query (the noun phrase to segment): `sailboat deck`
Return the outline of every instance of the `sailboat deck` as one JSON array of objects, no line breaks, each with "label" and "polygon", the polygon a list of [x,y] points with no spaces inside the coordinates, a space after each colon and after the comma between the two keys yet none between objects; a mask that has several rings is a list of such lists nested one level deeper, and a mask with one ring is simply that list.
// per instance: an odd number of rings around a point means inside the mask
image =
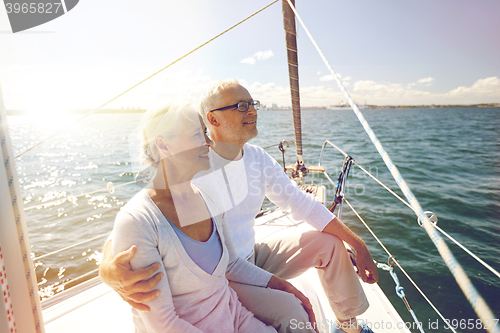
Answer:
[{"label": "sailboat deck", "polygon": [[[114,292],[96,278],[65,292],[59,298],[67,298],[59,302],[54,300],[44,305],[43,315],[45,323],[45,329],[47,333],[119,332],[123,333],[134,332],[130,307]],[[377,284],[362,284],[370,304],[369,308],[359,319],[369,323],[375,332],[410,332],[404,325],[403,321],[392,305]],[[320,282],[315,269],[313,268],[291,281],[294,285],[308,296],[312,303],[320,326],[320,332],[331,332],[335,317],[329,306],[325,295],[322,291]],[[292,228],[302,231],[311,230],[310,226],[304,223],[294,223],[287,214],[279,209],[257,218],[256,239],[261,240],[274,234]]]}]

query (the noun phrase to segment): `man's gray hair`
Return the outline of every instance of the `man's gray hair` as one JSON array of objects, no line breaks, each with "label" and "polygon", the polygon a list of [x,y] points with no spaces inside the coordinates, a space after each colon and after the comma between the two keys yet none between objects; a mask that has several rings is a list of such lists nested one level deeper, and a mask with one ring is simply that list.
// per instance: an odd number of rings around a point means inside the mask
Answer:
[{"label": "man's gray hair", "polygon": [[206,113],[209,111],[221,106],[219,104],[221,98],[220,93],[225,90],[232,87],[238,86],[239,84],[238,80],[234,79],[227,79],[223,80],[220,80],[213,83],[208,87],[202,95],[199,108],[199,111],[202,116],[203,120],[206,121]]}]

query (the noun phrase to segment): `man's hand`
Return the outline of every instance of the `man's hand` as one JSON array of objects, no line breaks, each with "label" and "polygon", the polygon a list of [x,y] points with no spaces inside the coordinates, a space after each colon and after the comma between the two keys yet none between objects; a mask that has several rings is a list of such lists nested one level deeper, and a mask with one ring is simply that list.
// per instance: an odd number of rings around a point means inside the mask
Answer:
[{"label": "man's hand", "polygon": [[356,262],[358,269],[358,274],[364,282],[370,283],[376,283],[378,280],[378,275],[377,268],[363,240],[355,234],[344,224],[336,217],[322,230],[325,232],[335,236],[351,245],[356,250]]},{"label": "man's hand", "polygon": [[104,248],[102,261],[99,268],[99,274],[102,281],[113,289],[128,303],[137,310],[141,311],[150,312],[149,306],[142,304],[155,298],[160,294],[160,290],[152,290],[159,282],[163,276],[163,273],[158,273],[148,279],[151,275],[161,267],[161,263],[155,263],[145,268],[139,270],[133,271],[131,267],[130,262],[137,250],[135,246],[112,257],[111,242],[109,241]]},{"label": "man's hand", "polygon": [[[296,288],[289,282],[274,275],[273,275],[268,283],[267,287],[274,289],[281,290],[292,294],[296,297],[301,301],[304,308],[309,317],[309,321],[312,323],[316,323],[316,319],[313,311],[312,306],[308,298],[300,291]],[[316,328],[317,325],[313,325],[316,332],[318,332]]]},{"label": "man's hand", "polygon": [[356,264],[358,268],[358,274],[364,282],[372,284],[378,282],[378,276],[377,267],[374,262],[368,250],[366,245],[357,251],[356,258]]}]

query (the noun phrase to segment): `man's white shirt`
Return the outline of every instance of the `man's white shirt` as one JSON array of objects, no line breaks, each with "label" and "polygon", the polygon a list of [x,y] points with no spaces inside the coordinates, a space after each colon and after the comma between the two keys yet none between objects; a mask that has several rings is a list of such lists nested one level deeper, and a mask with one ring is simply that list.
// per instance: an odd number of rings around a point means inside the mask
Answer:
[{"label": "man's white shirt", "polygon": [[243,158],[233,161],[224,159],[211,149],[209,154],[211,165],[210,170],[199,172],[193,180],[193,184],[199,188],[205,195],[210,195],[218,204],[218,214],[225,214],[235,246],[240,257],[247,258],[252,255],[255,243],[255,234],[254,229],[255,217],[259,212],[265,197],[282,209],[291,213],[292,220],[305,221],[321,231],[335,216],[310,194],[305,193],[299,189],[296,183],[288,178],[279,164],[260,147],[246,143],[243,147]]}]

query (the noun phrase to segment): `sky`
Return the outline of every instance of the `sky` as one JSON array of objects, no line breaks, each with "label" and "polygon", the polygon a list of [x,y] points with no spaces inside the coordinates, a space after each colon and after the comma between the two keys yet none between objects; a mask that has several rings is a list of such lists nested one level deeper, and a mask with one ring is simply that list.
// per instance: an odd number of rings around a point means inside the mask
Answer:
[{"label": "sky", "polygon": [[[104,103],[271,2],[271,0],[186,0],[182,1],[150,0],[139,1],[121,0],[84,0],[66,14],[52,21],[20,33],[11,33],[5,7],[0,6],[0,81],[7,109],[23,109],[43,114],[67,109],[92,109]],[[358,104],[394,105],[500,103],[500,2],[496,0],[427,0],[411,1],[389,0],[296,0],[297,10],[332,66],[341,77],[347,89]],[[196,102],[207,85],[216,79],[236,78],[263,104],[290,105],[285,43],[280,1],[110,104],[111,108],[130,107],[148,108],[163,99],[188,98]],[[303,29],[298,26],[299,71],[302,106],[337,105],[346,101]]]}]

